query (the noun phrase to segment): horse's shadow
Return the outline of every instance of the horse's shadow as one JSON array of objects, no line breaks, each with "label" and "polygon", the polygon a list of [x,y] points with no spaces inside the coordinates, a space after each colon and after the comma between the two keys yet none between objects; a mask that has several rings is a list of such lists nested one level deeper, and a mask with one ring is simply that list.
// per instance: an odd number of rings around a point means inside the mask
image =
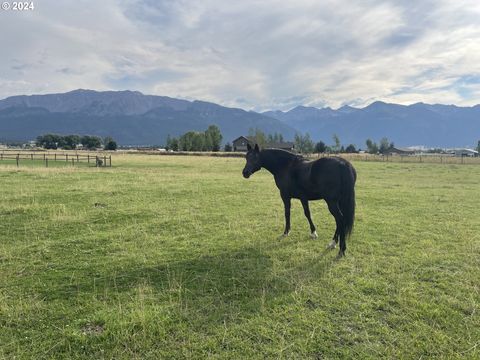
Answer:
[{"label": "horse's shadow", "polygon": [[94,284],[85,277],[84,281],[75,285],[76,293],[94,293],[99,297],[109,294],[103,301],[125,301],[126,295],[131,297],[141,292],[152,302],[169,306],[180,314],[184,313],[195,314],[198,320],[203,317],[223,319],[233,317],[241,313],[244,316],[264,311],[272,303],[287,297],[296,289],[295,279],[300,277],[305,281],[321,281],[322,276],[334,263],[334,256],[324,256],[327,251],[320,251],[310,259],[293,264],[289,263],[287,273],[267,248],[264,252],[261,248],[246,247],[230,251],[225,251],[210,255],[203,255],[180,261],[167,261],[154,265],[147,265],[143,263],[132,263],[127,266],[123,265],[115,270],[110,269],[107,273],[99,274]]}]

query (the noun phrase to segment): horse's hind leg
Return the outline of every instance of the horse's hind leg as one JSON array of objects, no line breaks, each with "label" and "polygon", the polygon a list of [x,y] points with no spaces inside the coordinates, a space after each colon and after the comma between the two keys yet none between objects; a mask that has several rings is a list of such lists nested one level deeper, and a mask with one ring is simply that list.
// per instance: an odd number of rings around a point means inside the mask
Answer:
[{"label": "horse's hind leg", "polygon": [[[333,249],[335,248],[339,240],[340,240],[340,252],[342,253],[344,252],[346,248],[345,246],[345,241],[341,242],[342,232],[342,227],[343,215],[338,205],[338,202],[334,201],[328,201],[327,204],[330,212],[334,218],[336,223],[336,229],[331,242],[328,246],[328,248]],[[343,250],[341,247],[345,247]]]},{"label": "horse's hind leg", "polygon": [[316,230],[316,228],[311,219],[311,216],[308,201],[306,200],[301,200],[302,205],[304,210],[304,213],[309,223],[311,232],[311,236],[314,240],[315,239],[318,237]]}]

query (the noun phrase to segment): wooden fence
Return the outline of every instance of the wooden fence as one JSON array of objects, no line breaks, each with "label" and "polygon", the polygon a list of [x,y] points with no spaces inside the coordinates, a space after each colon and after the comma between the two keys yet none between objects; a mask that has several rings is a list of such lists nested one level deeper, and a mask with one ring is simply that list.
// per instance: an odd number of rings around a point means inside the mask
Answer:
[{"label": "wooden fence", "polygon": [[67,164],[71,163],[73,165],[81,163],[86,164],[89,166],[102,167],[111,167],[112,165],[111,155],[88,154],[47,152],[35,151],[30,152],[20,151],[2,150],[0,153],[0,161],[15,161],[17,168],[23,162],[27,162],[42,161],[46,168],[53,162],[61,162]]}]

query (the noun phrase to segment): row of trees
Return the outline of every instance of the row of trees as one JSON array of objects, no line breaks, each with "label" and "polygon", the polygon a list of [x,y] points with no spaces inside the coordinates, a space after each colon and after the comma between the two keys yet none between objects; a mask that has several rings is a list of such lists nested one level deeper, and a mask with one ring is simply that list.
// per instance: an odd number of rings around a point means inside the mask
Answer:
[{"label": "row of trees", "polygon": [[389,142],[388,138],[384,137],[380,141],[379,145],[370,139],[366,139],[367,152],[372,154],[376,154],[380,153],[381,154],[385,154],[394,147],[394,143],[393,142]]},{"label": "row of trees", "polygon": [[219,128],[215,125],[210,125],[205,132],[190,131],[182,135],[178,138],[172,137],[169,134],[167,138],[166,148],[167,150],[180,151],[220,151],[221,143],[223,137]]},{"label": "row of trees", "polygon": [[[334,134],[333,137],[333,145],[328,145],[321,141],[314,143],[307,132],[305,135],[300,134],[296,134],[294,140],[296,150],[301,153],[357,153],[362,150],[357,148],[352,143],[347,146],[341,145],[338,135]],[[369,139],[366,140],[366,152],[373,154],[385,154],[394,147],[394,142],[389,142],[388,138],[385,137],[381,139],[379,144]]]},{"label": "row of trees", "polygon": [[107,137],[103,139],[97,136],[66,135],[66,136],[55,134],[46,134],[37,137],[36,142],[37,145],[46,149],[57,149],[72,150],[77,149],[81,144],[83,148],[91,150],[103,147],[106,150],[117,150],[117,142],[110,137]]},{"label": "row of trees", "polygon": [[272,134],[266,134],[261,130],[258,128],[250,128],[249,131],[249,135],[248,133],[249,138],[253,138],[255,143],[257,143],[260,147],[264,147],[268,144],[272,144],[277,143],[284,142],[284,139],[282,134],[276,132]]},{"label": "row of trees", "polygon": [[359,151],[356,148],[352,143],[345,147],[341,143],[339,138],[335,133],[333,136],[333,145],[328,145],[322,141],[314,143],[308,133],[304,135],[297,133],[294,138],[295,148],[298,152],[305,153],[355,153]]}]

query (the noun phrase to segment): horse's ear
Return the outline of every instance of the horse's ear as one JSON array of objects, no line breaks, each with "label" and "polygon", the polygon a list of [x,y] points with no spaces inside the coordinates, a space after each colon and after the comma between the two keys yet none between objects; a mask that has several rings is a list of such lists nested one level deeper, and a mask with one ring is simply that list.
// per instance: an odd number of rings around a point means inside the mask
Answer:
[{"label": "horse's ear", "polygon": [[258,144],[255,144],[255,152],[259,153],[258,152],[260,151],[259,148]]},{"label": "horse's ear", "polygon": [[247,143],[247,151],[251,151],[252,149],[251,145],[249,144],[251,143]]}]

